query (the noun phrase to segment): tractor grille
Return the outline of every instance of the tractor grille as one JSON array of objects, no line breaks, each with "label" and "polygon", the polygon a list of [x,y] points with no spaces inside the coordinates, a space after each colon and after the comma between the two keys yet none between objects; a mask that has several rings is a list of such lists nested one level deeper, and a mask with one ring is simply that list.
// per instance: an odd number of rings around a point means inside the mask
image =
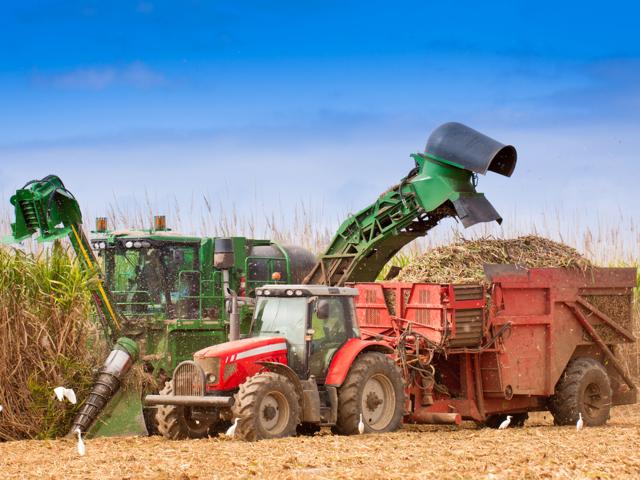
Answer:
[{"label": "tractor grille", "polygon": [[204,395],[205,379],[204,373],[201,368],[192,361],[184,361],[177,366],[174,372],[173,381],[173,385],[174,395],[181,395],[200,396]]}]

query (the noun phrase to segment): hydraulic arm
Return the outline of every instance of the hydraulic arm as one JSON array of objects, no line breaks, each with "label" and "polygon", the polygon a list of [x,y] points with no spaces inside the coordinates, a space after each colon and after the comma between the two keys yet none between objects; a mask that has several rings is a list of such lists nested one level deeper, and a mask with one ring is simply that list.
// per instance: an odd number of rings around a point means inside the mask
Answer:
[{"label": "hydraulic arm", "polygon": [[411,155],[416,165],[402,181],[385,192],[372,204],[344,221],[329,245],[303,283],[341,286],[348,282],[363,282],[374,281],[384,266],[400,249],[413,240],[424,235],[444,217],[458,217],[465,228],[480,222],[496,221],[500,223],[502,219],[482,193],[475,192],[477,173],[484,174],[489,170],[510,177],[516,165],[517,154],[514,147],[502,144],[470,128],[458,123],[446,123],[435,130],[429,138],[425,152]]},{"label": "hydraulic arm", "polygon": [[119,314],[109,291],[104,282],[101,269],[82,228],[82,218],[79,206],[72,193],[67,190],[58,176],[50,175],[41,180],[29,182],[10,199],[15,208],[15,221],[12,225],[13,241],[23,241],[39,231],[38,242],[50,241],[67,236],[85,269],[94,274],[95,279],[91,284],[91,290],[106,336],[115,345],[100,371],[91,393],[83,405],[74,422],[72,431],[79,427],[82,432],[87,431],[104,407],[120,387],[121,381],[137,358],[139,351],[137,343],[128,337],[122,336],[123,317]]}]

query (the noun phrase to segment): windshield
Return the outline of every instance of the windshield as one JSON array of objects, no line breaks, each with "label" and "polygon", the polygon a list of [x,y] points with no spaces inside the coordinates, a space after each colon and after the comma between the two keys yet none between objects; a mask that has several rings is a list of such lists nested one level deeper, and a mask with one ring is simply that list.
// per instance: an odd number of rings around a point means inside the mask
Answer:
[{"label": "windshield", "polygon": [[308,307],[307,298],[261,297],[257,302],[252,329],[252,336],[259,337],[281,336],[287,339],[289,346],[289,366],[296,370],[305,363],[304,355],[306,322]]},{"label": "windshield", "polygon": [[104,259],[107,285],[114,295],[116,302],[123,310],[125,314],[140,315],[162,314],[168,318],[193,318],[197,315],[199,291],[199,272],[196,246],[168,245],[157,248],[109,248],[104,253]]}]

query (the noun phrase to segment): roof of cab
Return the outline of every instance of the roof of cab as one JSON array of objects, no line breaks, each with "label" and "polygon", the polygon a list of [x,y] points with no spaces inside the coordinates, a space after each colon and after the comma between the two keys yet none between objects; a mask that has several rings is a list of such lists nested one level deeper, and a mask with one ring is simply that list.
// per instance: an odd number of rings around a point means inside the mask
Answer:
[{"label": "roof of cab", "polygon": [[[292,285],[275,284],[271,285],[266,285],[256,290],[256,296],[325,296],[329,295],[344,296],[357,296],[359,292],[356,288],[344,287],[336,287],[321,285]],[[287,291],[293,291],[295,295],[287,294]],[[301,291],[302,293],[296,295],[296,291]],[[265,294],[268,290],[269,294]]]}]

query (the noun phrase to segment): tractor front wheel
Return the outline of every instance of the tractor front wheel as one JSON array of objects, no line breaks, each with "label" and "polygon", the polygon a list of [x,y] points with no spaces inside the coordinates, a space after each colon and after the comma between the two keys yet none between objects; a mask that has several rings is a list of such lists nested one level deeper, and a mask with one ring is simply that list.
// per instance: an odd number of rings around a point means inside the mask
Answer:
[{"label": "tractor front wheel", "polygon": [[[169,439],[174,440],[180,440],[190,438],[203,438],[208,436],[210,428],[216,423],[214,421],[198,420],[191,417],[191,408],[187,407],[171,405],[163,405],[158,408],[156,413],[157,427],[160,434]],[[173,395],[173,386],[172,382],[167,382],[160,393],[162,395]]]},{"label": "tractor front wheel", "polygon": [[371,433],[391,432],[397,430],[401,424],[404,406],[404,387],[401,373],[398,367],[388,356],[378,352],[366,352],[359,355],[353,363],[343,384],[338,390],[338,420],[332,431],[339,434],[350,435],[359,433],[358,426],[361,418],[364,425],[364,432]]},{"label": "tractor front wheel", "polygon": [[272,372],[264,372],[255,375],[246,380],[240,387],[235,397],[233,408],[234,418],[238,419],[235,437],[249,441],[294,436],[300,420],[300,412],[299,399],[293,385],[285,376]]},{"label": "tractor front wheel", "polygon": [[612,398],[612,393],[609,376],[601,363],[591,358],[578,358],[570,362],[556,385],[555,394],[551,399],[549,407],[556,425],[567,425],[576,424],[581,413],[585,425],[590,426],[604,425],[609,418]]}]

